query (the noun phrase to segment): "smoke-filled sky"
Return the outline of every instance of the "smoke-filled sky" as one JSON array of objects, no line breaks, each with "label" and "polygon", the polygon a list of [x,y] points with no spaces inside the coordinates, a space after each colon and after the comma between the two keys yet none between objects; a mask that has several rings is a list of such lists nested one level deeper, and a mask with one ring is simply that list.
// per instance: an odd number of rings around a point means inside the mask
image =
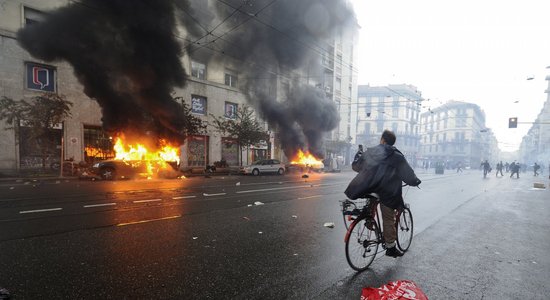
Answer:
[{"label": "smoke-filled sky", "polygon": [[359,72],[359,84],[381,85],[406,83],[416,86],[422,93],[423,98],[431,100],[423,105],[435,107],[452,100],[464,101],[478,104],[486,112],[487,124],[495,133],[501,150],[510,151],[518,149],[522,138],[531,126],[527,124],[520,124],[517,129],[508,129],[508,117],[518,117],[519,122],[534,122],[548,96],[543,92],[549,87],[545,77],[550,74],[550,43],[549,1],[529,0],[522,1],[470,0],[457,1],[421,0],[417,1],[403,0],[377,1],[353,0],[360,26],[358,66]]},{"label": "smoke-filled sky", "polygon": [[[304,73],[320,75],[319,67],[322,41],[342,26],[352,25],[353,11],[341,0],[227,0],[223,1],[185,0],[162,1],[142,0],[83,0],[53,12],[38,26],[27,26],[19,32],[19,41],[32,55],[46,61],[65,60],[71,64],[87,95],[97,100],[102,109],[104,128],[112,132],[123,131],[127,133],[133,129],[139,128],[141,132],[132,132],[139,135],[151,135],[172,140],[182,140],[186,120],[171,95],[175,87],[184,87],[186,73],[180,61],[184,50],[191,56],[223,62],[227,58],[237,62],[236,67],[246,86],[245,92],[249,101],[279,134],[287,157],[298,148],[306,148],[321,157],[322,134],[336,128],[339,118],[335,105],[319,90],[305,86]],[[287,99],[273,93],[277,77],[285,77],[289,84]],[[175,30],[178,22],[185,30]]]}]

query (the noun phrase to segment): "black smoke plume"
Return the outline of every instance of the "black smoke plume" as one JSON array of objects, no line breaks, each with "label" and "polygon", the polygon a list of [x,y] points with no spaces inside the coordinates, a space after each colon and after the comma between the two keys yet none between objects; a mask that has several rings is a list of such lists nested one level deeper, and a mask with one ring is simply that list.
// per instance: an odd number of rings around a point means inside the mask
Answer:
[{"label": "black smoke plume", "polygon": [[[211,25],[215,26],[217,22],[224,21],[223,29],[213,32],[212,50],[221,49],[223,55],[243,63],[238,66],[239,76],[244,77],[249,102],[253,103],[263,117],[272,127],[276,128],[286,156],[290,158],[300,149],[308,150],[317,157],[323,157],[322,146],[323,134],[337,128],[339,117],[335,104],[327,98],[324,90],[310,86],[313,82],[322,87],[333,83],[323,83],[324,73],[321,64],[322,55],[329,51],[330,37],[341,32],[343,27],[355,25],[356,20],[353,12],[344,0],[261,0],[255,1],[225,0],[216,2],[218,17]],[[290,83],[285,95],[277,95],[276,76]]]},{"label": "black smoke plume", "polygon": [[[341,31],[342,27],[355,24],[355,16],[344,0],[78,0],[49,14],[44,22],[27,26],[18,33],[19,43],[34,56],[47,61],[66,60],[71,64],[87,95],[97,100],[102,109],[104,128],[111,132],[124,132],[129,136],[131,128],[139,136],[146,132],[159,138],[182,141],[185,136],[186,120],[178,103],[173,101],[171,94],[174,88],[185,86],[185,71],[181,64],[182,46],[190,57],[202,60],[217,60],[226,63],[237,62],[234,68],[238,73],[248,99],[277,132],[286,155],[291,158],[298,149],[306,149],[321,158],[323,134],[336,128],[339,118],[335,105],[321,90],[310,86],[312,82],[322,87],[324,75],[320,59],[328,49],[324,40]],[[280,78],[289,83],[283,95],[277,95]],[[177,23],[183,27],[183,31],[176,31]]]},{"label": "black smoke plume", "polygon": [[71,64],[78,79],[84,86],[84,92],[100,104],[103,116],[102,120],[104,128],[110,132],[125,131],[128,137],[133,132],[138,137],[146,134],[174,141],[181,141],[184,136],[185,121],[180,105],[173,100],[171,93],[176,86],[182,87],[185,82],[185,72],[180,61],[181,47],[174,35],[176,21],[173,1],[125,0],[79,0],[48,15],[44,22],[28,25],[18,32],[18,38],[21,45],[35,57],[48,61],[65,60]]}]

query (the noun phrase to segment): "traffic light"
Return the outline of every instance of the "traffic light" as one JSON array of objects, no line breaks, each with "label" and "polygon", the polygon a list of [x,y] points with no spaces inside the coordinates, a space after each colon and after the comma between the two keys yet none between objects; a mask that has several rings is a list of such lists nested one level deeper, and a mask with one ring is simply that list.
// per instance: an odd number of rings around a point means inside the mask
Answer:
[{"label": "traffic light", "polygon": [[514,118],[509,118],[509,128],[517,128],[517,121],[518,123],[517,117],[512,117]]}]

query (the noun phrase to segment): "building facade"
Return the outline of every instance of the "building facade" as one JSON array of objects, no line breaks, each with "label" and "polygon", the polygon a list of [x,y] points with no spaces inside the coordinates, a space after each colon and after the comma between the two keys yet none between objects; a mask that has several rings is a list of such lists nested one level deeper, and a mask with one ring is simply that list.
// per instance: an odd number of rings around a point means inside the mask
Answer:
[{"label": "building facade", "polygon": [[544,104],[544,105],[533,124],[529,130],[526,136],[523,137],[520,147],[520,160],[528,165],[532,165],[536,162],[545,166],[550,165],[550,74],[545,78],[548,82],[548,88],[545,92],[547,95],[547,99]]},{"label": "building facade", "polygon": [[421,114],[421,132],[422,136],[421,143],[421,155],[422,165],[434,166],[437,163],[444,163],[447,168],[454,168],[459,162],[464,167],[478,168],[482,161],[487,160],[491,163],[499,159],[498,144],[493,131],[485,127],[485,114],[478,105],[470,103],[455,101],[451,101],[447,103],[435,108]]},{"label": "building facade", "polygon": [[[68,0],[19,0],[5,2],[0,5],[1,14],[0,23],[0,97],[7,97],[16,100],[27,99],[42,93],[58,93],[73,103],[70,117],[58,128],[59,144],[48,159],[48,163],[66,159],[83,161],[90,155],[92,160],[100,160],[112,157],[112,141],[102,128],[102,112],[98,103],[84,94],[82,84],[75,78],[73,67],[64,61],[46,62],[34,58],[18,44],[16,32],[27,24],[41,22],[47,12],[66,5],[77,5]],[[335,32],[329,40],[323,42],[326,51],[319,53],[318,64],[324,70],[321,76],[308,70],[289,71],[273,66],[269,72],[273,75],[265,80],[270,92],[279,102],[288,99],[288,93],[292,78],[300,78],[301,82],[321,88],[336,105],[340,114],[340,121],[336,129],[326,135],[325,140],[349,140],[353,135],[351,108],[356,92],[357,73],[354,62],[356,55],[357,28]],[[182,64],[188,73],[186,87],[174,89],[174,96],[182,99],[191,108],[194,115],[211,125],[213,116],[232,118],[233,112],[241,106],[248,105],[249,96],[243,92],[246,80],[239,69],[246,63],[226,56],[221,59],[211,59],[221,54],[206,47],[202,51],[212,52],[202,55],[197,52],[185,52],[181,58]],[[230,138],[221,135],[209,124],[205,135],[189,137],[181,147],[181,163],[183,167],[201,167],[223,159],[230,165],[246,164],[260,158],[275,158],[286,161],[278,141],[278,133],[265,122],[260,120],[264,129],[270,133],[270,138],[243,150]],[[21,137],[16,135],[14,130],[4,130],[8,125],[0,122],[0,170],[38,167],[40,161],[29,143],[22,142]],[[209,7],[205,2],[200,2],[196,8],[199,14],[202,8],[206,16]]]},{"label": "building facade", "polygon": [[416,166],[420,148],[420,135],[419,122],[421,103],[421,93],[415,86],[409,85],[400,85],[378,86],[358,85],[358,100],[354,106],[356,126],[357,129],[356,140],[357,145],[362,144],[366,147],[371,147],[379,143],[380,137],[382,133],[385,129],[389,129],[396,133],[397,137],[396,146],[405,156],[412,166]]}]

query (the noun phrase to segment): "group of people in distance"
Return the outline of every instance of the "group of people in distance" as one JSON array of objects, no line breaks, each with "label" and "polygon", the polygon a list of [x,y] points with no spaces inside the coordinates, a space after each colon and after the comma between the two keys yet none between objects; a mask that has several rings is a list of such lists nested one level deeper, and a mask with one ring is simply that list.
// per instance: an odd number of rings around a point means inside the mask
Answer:
[{"label": "group of people in distance", "polygon": [[[506,173],[510,172],[510,178],[513,178],[514,174],[516,175],[516,178],[519,178],[519,173],[522,168],[526,168],[523,165],[515,161],[510,164],[507,161],[504,165],[502,161],[501,161],[496,164],[496,176],[504,176],[503,171],[504,169]],[[490,173],[492,169],[487,159],[485,161],[481,163],[480,167],[483,171],[484,177],[485,178],[489,172]],[[534,174],[532,175],[536,176],[540,175],[538,171],[542,168],[536,161],[533,166],[533,170]],[[550,168],[549,171],[550,173]]]}]

